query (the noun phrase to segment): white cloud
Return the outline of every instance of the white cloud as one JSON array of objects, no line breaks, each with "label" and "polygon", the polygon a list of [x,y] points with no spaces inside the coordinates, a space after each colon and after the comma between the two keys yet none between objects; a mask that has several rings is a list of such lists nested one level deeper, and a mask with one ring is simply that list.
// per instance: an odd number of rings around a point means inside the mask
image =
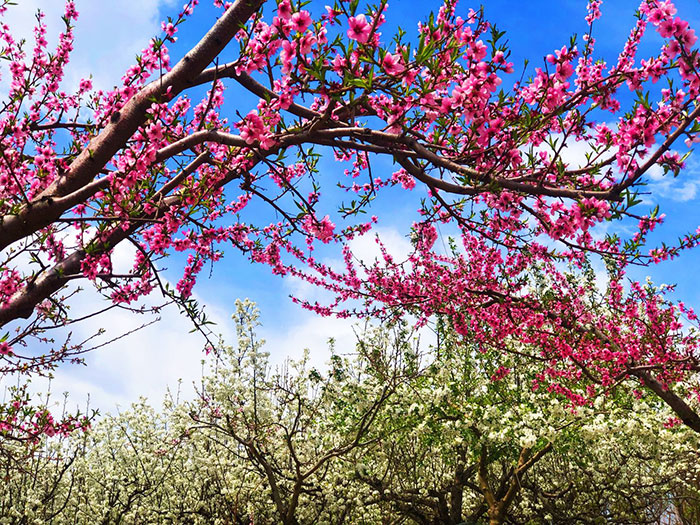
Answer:
[{"label": "white cloud", "polygon": [[[168,386],[174,387],[178,378],[182,378],[185,391],[200,376],[203,340],[195,334],[188,334],[191,327],[172,306],[162,311],[161,322],[138,331],[87,355],[88,367],[64,364],[55,372],[51,385],[54,401],[64,391],[70,392],[69,406],[85,407],[89,395],[91,407],[113,411],[117,404],[125,406],[146,394],[155,405],[160,402]],[[75,0],[80,15],[76,23],[74,48],[62,88],[73,91],[81,79],[92,75],[95,88],[107,90],[120,83],[121,75],[135,62],[135,57],[160,30],[160,8],[176,5],[174,0],[111,0],[107,2],[92,0]],[[44,12],[49,50],[53,49],[64,26],[61,18],[65,4],[60,0],[22,0],[18,5],[10,6],[2,19],[10,28],[16,39],[26,39],[25,52],[31,54],[37,10]],[[112,310],[96,320],[74,326],[72,340],[77,341],[89,337],[101,326],[108,328],[103,341],[132,331],[150,319],[120,310]],[[73,314],[94,312],[107,305],[94,291],[85,290],[73,306]],[[115,268],[128,269],[133,263],[133,248],[124,244],[114,253]],[[36,392],[46,391],[46,380],[34,379],[31,389]],[[14,380],[0,377],[3,387]],[[0,92],[6,92],[6,87],[0,86]]]},{"label": "white cloud", "polygon": [[663,174],[662,168],[655,166],[650,170],[649,175],[650,182],[647,188],[651,195],[647,196],[646,202],[653,204],[663,199],[667,199],[676,202],[686,202],[696,198],[700,189],[700,163],[694,153],[686,161],[686,167],[680,173],[678,177],[674,177],[672,173]]},{"label": "white cloud", "polygon": [[274,327],[270,330],[266,329],[260,331],[266,341],[266,350],[270,353],[272,366],[281,364],[288,358],[294,360],[301,358],[305,349],[309,349],[311,366],[323,368],[330,356],[329,345],[329,338],[334,340],[336,353],[341,354],[353,353],[355,347],[356,339],[354,326],[358,323],[357,319],[322,318],[311,312],[299,309],[293,315],[288,329],[284,330]]},{"label": "white cloud", "polygon": [[[174,5],[174,0],[112,0],[108,1],[88,0],[76,0],[76,7],[80,15],[75,26],[75,40],[64,88],[70,90],[76,87],[81,78],[86,78],[92,74],[94,86],[100,89],[109,89],[120,82],[121,77],[128,67],[135,62],[135,57],[160,30],[160,8]],[[18,5],[10,6],[3,19],[16,37],[28,39],[25,51],[30,53],[33,46],[33,29],[37,10],[44,12],[48,35],[49,47],[55,46],[59,33],[65,29],[61,18],[64,7],[62,0],[22,0]]]},{"label": "white cloud", "polygon": [[[117,406],[125,407],[142,396],[146,396],[155,407],[160,404],[168,388],[176,388],[178,379],[182,380],[183,397],[191,397],[195,394],[191,384],[201,378],[204,340],[199,334],[190,333],[192,325],[171,305],[159,313],[160,321],[138,330],[140,326],[147,324],[154,319],[153,315],[139,315],[124,310],[114,309],[92,320],[80,323],[73,327],[72,341],[77,342],[90,337],[101,327],[105,329],[105,334],[90,341],[89,345],[95,345],[118,338],[105,346],[85,354],[87,366],[62,363],[55,372],[50,385],[54,401],[58,393],[69,392],[68,406],[84,409],[89,399],[91,408],[98,408],[102,412],[114,412]],[[71,310],[77,315],[96,311],[106,306],[106,302],[92,290],[84,290]],[[46,391],[48,386],[47,380],[33,379],[32,390],[38,393]],[[225,327],[227,320],[220,320],[216,314],[211,315],[220,327]],[[152,305],[157,303],[156,296],[146,303]],[[56,335],[57,342],[61,342],[61,335]]]},{"label": "white cloud", "polygon": [[370,233],[357,237],[351,241],[349,246],[355,258],[366,265],[372,264],[375,261],[383,262],[380,246],[376,241],[377,235],[388,252],[394,259],[397,262],[405,260],[411,252],[412,248],[411,244],[406,236],[394,228],[382,227],[374,228]]},{"label": "white cloud", "polygon": [[[585,141],[576,141],[571,139],[567,139],[565,144],[562,148],[562,142],[565,136],[561,133],[552,133],[549,137],[554,143],[554,148],[546,141],[533,149],[535,154],[543,151],[548,153],[551,158],[556,153],[559,157],[570,169],[578,169],[588,165],[586,155],[592,152],[591,146]],[[522,147],[521,151],[526,154],[529,150],[529,147]]]},{"label": "white cloud", "polygon": [[[75,344],[90,338],[102,328],[106,333],[89,341],[86,348],[114,341],[84,355],[87,366],[77,365],[65,362],[58,367],[50,384],[47,379],[33,378],[30,389],[38,395],[45,392],[50,388],[54,402],[65,392],[69,393],[68,406],[84,409],[89,399],[91,408],[96,408],[103,412],[114,412],[117,406],[125,407],[145,395],[156,407],[160,404],[168,388],[176,388],[178,379],[182,379],[183,397],[190,397],[194,394],[192,383],[201,379],[204,339],[200,334],[190,332],[194,325],[171,304],[158,313],[141,315],[124,309],[114,308],[100,315],[48,333],[55,341],[56,346],[63,344],[67,337]],[[77,319],[105,309],[110,303],[87,282],[78,282],[83,289],[67,302],[72,318]],[[117,273],[126,273],[132,269],[136,250],[130,243],[120,243],[112,255],[113,270]],[[206,305],[207,317],[216,323],[215,333],[222,332],[229,341],[233,341],[229,311],[221,305]],[[162,304],[163,298],[155,291],[152,295],[139,303],[148,308]],[[4,387],[16,382],[17,376],[0,377],[0,395]],[[48,352],[50,345],[31,343],[30,352]],[[76,231],[69,228],[61,237],[70,243]],[[31,271],[26,260],[18,259],[18,269]],[[195,295],[200,306],[208,302]],[[72,292],[68,291],[63,294],[69,297]],[[161,321],[151,324],[159,316]],[[76,285],[71,285],[68,290],[74,290]]]},{"label": "white cloud", "polygon": [[[376,227],[364,235],[356,237],[349,243],[358,276],[363,277],[362,264],[369,267],[377,261],[380,265],[384,262],[377,239],[377,235],[387,251],[397,263],[403,262],[411,252],[412,247],[407,237],[396,228],[388,227]],[[297,298],[313,302],[330,303],[335,296],[331,293],[298,277],[287,277],[284,281],[286,287],[291,295]],[[339,258],[325,258],[321,261],[336,272],[344,273],[346,269],[344,261]]]},{"label": "white cloud", "polygon": [[[695,153],[685,161],[686,166],[676,178],[670,172],[665,174],[660,166],[654,165],[646,172],[644,179],[648,185],[639,187],[640,197],[644,206],[650,207],[659,203],[664,204],[669,202],[674,203],[691,201],[697,198],[700,193],[700,164]],[[588,165],[586,155],[591,153],[592,149],[587,142],[568,141],[567,146],[560,151],[561,160],[571,169],[578,169]],[[546,151],[552,155],[552,148],[544,142],[536,151]],[[601,229],[600,224],[593,233],[597,235],[605,234],[605,228]],[[563,134],[553,134],[552,138],[561,142]],[[607,123],[608,127],[616,129],[615,123]],[[620,229],[619,223],[616,228]]]},{"label": "white cloud", "polygon": [[[657,165],[652,166],[645,175],[649,182],[648,186],[640,191],[650,194],[642,196],[645,204],[652,205],[662,200],[666,199],[676,202],[686,202],[696,198],[700,189],[700,164],[695,156],[691,156],[686,162],[686,168],[682,170],[678,177],[674,177],[672,173],[664,173],[662,168]],[[570,141],[567,147],[562,150],[561,159],[574,169],[583,167],[587,165],[586,154],[592,151],[586,142],[578,142]],[[561,134],[556,137],[561,139]]]},{"label": "white cloud", "polygon": [[[281,364],[286,358],[299,359],[303,354],[304,349],[309,349],[310,353],[311,366],[323,368],[330,356],[328,341],[334,339],[336,353],[343,354],[354,353],[358,335],[363,332],[364,322],[355,318],[346,319],[326,317],[322,318],[316,314],[300,308],[291,307],[286,309],[284,323],[287,328],[275,326],[273,330],[265,330],[264,334],[273,364]],[[355,238],[349,244],[359,275],[363,273],[360,264],[370,266],[376,262],[383,263],[380,247],[376,240],[378,236],[389,254],[398,262],[405,261],[412,249],[409,239],[396,228],[388,227],[376,227],[366,234]],[[286,277],[283,284],[292,296],[312,302],[317,301],[321,304],[330,304],[335,296],[330,292],[296,277]],[[323,262],[336,271],[345,272],[344,262],[339,258],[326,258]],[[264,318],[267,312],[262,311]]]},{"label": "white cloud", "polygon": [[[119,338],[85,355],[87,366],[63,363],[56,370],[50,384],[53,403],[62,401],[62,393],[68,392],[67,408],[84,410],[87,405],[104,413],[113,412],[119,407],[125,408],[145,395],[154,406],[159,406],[167,391],[178,388],[178,380],[182,380],[182,398],[194,397],[193,384],[201,379],[204,341],[200,334],[190,333],[192,324],[172,306],[162,310],[159,322],[138,330],[141,325],[149,323],[154,317],[116,309],[70,327],[73,342],[78,342],[93,336],[101,327],[106,330],[105,334],[91,341],[91,346]],[[324,318],[291,304],[284,304],[275,312],[268,306],[261,311],[263,320],[273,319],[260,328],[259,335],[267,341],[266,349],[270,352],[272,366],[282,364],[286,358],[299,359],[307,347],[310,351],[312,365],[323,369],[330,356],[328,340],[334,338],[336,352],[346,354],[354,352],[357,339],[355,334],[361,332],[357,319]],[[231,316],[234,299],[213,301],[210,297],[194,296],[200,304],[205,304],[208,317],[216,323],[214,331],[223,334],[227,344],[236,344]],[[87,284],[83,282],[85,290],[71,300],[71,314],[75,318],[103,309],[109,304]],[[397,229],[378,228],[377,232],[390,253],[399,261],[404,259],[410,251],[410,243]],[[303,282],[286,278],[281,289],[277,280],[259,284],[264,287],[276,287],[283,296],[290,289],[300,296],[321,300],[331,298],[317,287],[310,285],[302,290]],[[373,233],[352,241],[351,247],[357,259],[369,265],[381,255]],[[129,244],[123,243],[118,246],[112,257],[114,271],[121,272],[132,268],[135,249]],[[40,395],[50,389],[48,380],[36,378],[31,383],[32,391]],[[157,304],[160,298],[156,292],[144,302],[148,307]],[[69,333],[65,331],[52,334],[60,345]],[[0,389],[16,380],[12,377],[0,378]],[[326,261],[339,267],[341,260]]]}]

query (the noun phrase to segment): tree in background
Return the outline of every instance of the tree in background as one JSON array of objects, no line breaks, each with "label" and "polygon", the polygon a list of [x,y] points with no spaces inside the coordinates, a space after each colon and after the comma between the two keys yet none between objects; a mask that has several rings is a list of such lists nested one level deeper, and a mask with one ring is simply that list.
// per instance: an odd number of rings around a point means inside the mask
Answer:
[{"label": "tree in background", "polygon": [[[698,417],[679,394],[673,400],[662,394],[696,368],[695,339],[680,331],[679,308],[636,289],[623,301],[619,287],[627,263],[663,260],[696,243],[695,234],[643,254],[644,239],[662,219],[657,213],[634,215],[635,192],[653,166],[678,174],[683,168],[682,140],[690,146],[698,140],[700,79],[695,34],[669,1],[644,0],[626,44],[614,64],[597,60],[592,28],[600,14],[600,1],[589,2],[586,18],[590,32],[546,57],[544,66],[517,81],[502,34],[478,11],[456,12],[456,1],[449,0],[420,27],[416,39],[382,36],[386,2],[373,6],[343,0],[326,9],[259,0],[214,1],[221,14],[202,40],[171,66],[169,47],[198,2],[193,0],[164,25],[114,91],[94,92],[87,78],[72,95],[60,90],[73,42],[74,2],[66,1],[65,28],[53,53],[47,50],[45,23],[39,19],[31,52],[2,25],[3,77],[10,87],[0,115],[0,248],[0,325],[10,328],[1,344],[2,373],[43,373],[84,350],[80,344],[46,344],[46,330],[74,322],[69,309],[74,283],[91,280],[115,307],[139,309],[135,301],[156,289],[203,326],[190,292],[205,263],[222,257],[221,246],[232,245],[278,274],[300,276],[337,294],[332,305],[305,304],[322,314],[388,314],[418,304],[421,318],[445,311],[458,331],[489,337],[499,319],[512,317],[527,341],[546,348],[542,382],[561,389],[548,370],[560,366],[603,374],[610,363],[624,363],[608,377],[592,375],[604,388],[632,374],[669,403],[682,421],[698,431]],[[345,272],[322,265],[313,255],[320,244],[343,243],[369,230],[374,221],[357,217],[387,185],[410,189],[419,183],[429,191],[414,231],[415,250],[406,265],[397,265],[388,254],[362,277],[345,246]],[[627,323],[640,308],[649,311],[648,339],[632,346],[591,313],[582,317],[558,264],[563,260],[579,266],[588,252],[602,255],[615,269],[608,303],[623,302],[625,335],[638,328]],[[18,439],[69,430],[82,423],[76,420],[56,425],[45,410],[34,411],[20,394],[2,409],[2,435]],[[591,229],[600,222],[628,218],[638,221],[638,231],[629,238],[592,236]],[[161,276],[160,258],[175,252],[188,253],[182,276],[173,289]],[[449,222],[460,230],[459,249],[451,256],[435,249],[436,225]],[[535,268],[547,274],[553,300],[530,297],[528,280]],[[255,95],[259,102],[248,108],[226,111],[226,88]],[[591,149],[582,167],[569,164],[564,155],[566,145],[584,143]],[[341,176],[318,172],[319,148],[334,152]],[[636,57],[646,31],[662,38],[654,56],[640,60]],[[114,251],[127,243],[136,250],[132,265],[114,268]],[[559,339],[586,341],[586,356],[567,350],[576,346],[545,341],[551,331],[564,333]],[[351,197],[343,204],[324,201],[324,188],[339,183]],[[394,173],[376,173],[371,166],[378,155],[396,162]],[[252,212],[258,202],[271,212],[262,220]],[[202,100],[194,101],[199,86],[207,88]],[[643,92],[658,80],[665,88]],[[452,307],[452,293],[466,300]],[[37,339],[43,351],[26,346]],[[0,10],[16,9],[4,0]],[[588,402],[571,394],[574,403]]]},{"label": "tree in background", "polygon": [[420,346],[405,324],[371,329],[359,337],[356,356],[333,356],[326,371],[310,368],[305,359],[272,371],[262,342],[256,338],[257,310],[249,302],[237,304],[238,345],[222,347],[203,380],[198,399],[181,403],[171,397],[159,413],[142,400],[120,415],[105,417],[85,434],[77,433],[58,441],[45,438],[43,452],[32,457],[24,471],[6,470],[0,513],[7,523],[48,522],[62,524],[138,522],[235,523],[408,523],[425,524],[582,523],[651,524],[674,511],[688,524],[699,503],[697,434],[685,426],[663,427],[671,411],[653,395],[638,400],[621,390],[577,410],[527,386],[538,370],[534,362],[511,357],[512,372],[504,374],[502,357],[495,351],[477,361],[476,350],[443,324],[438,347]]}]

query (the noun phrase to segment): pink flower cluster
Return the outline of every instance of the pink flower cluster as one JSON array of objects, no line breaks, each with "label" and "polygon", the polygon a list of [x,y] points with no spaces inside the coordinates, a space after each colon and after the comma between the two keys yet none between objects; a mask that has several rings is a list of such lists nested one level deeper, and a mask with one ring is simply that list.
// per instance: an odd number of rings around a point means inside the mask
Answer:
[{"label": "pink flower cluster", "polygon": [[[0,213],[9,219],[38,217],[26,209],[65,203],[55,222],[38,227],[25,239],[27,252],[37,259],[38,275],[9,261],[0,270],[0,310],[10,307],[43,276],[84,277],[107,287],[114,303],[131,303],[156,288],[157,259],[178,250],[188,255],[176,291],[187,300],[205,263],[221,258],[220,244],[230,244],[277,274],[297,275],[336,294],[332,305],[306,305],[322,314],[389,313],[393,307],[413,311],[423,320],[434,314],[448,314],[457,332],[487,348],[514,337],[545,362],[539,383],[581,404],[592,394],[580,384],[581,362],[607,387],[634,363],[659,367],[662,381],[672,382],[684,374],[674,365],[696,346],[678,327],[679,310],[637,286],[626,297],[618,285],[626,267],[621,263],[603,301],[610,309],[601,311],[555,264],[562,260],[579,267],[591,250],[620,262],[636,258],[660,262],[700,242],[700,232],[685,237],[675,246],[646,249],[642,244],[662,218],[642,216],[638,230],[624,240],[595,236],[594,227],[617,216],[633,216],[624,199],[655,165],[677,173],[683,166],[682,151],[673,151],[667,137],[686,139],[690,147],[700,139],[689,112],[700,95],[700,67],[695,33],[670,1],[646,0],[615,64],[609,65],[595,54],[595,41],[589,34],[581,50],[570,44],[552,52],[530,80],[510,80],[516,69],[481,11],[458,16],[454,1],[444,2],[436,17],[419,26],[419,45],[383,38],[384,13],[362,6],[329,7],[317,20],[297,2],[279,0],[271,18],[258,14],[235,34],[241,49],[234,62],[171,84],[169,45],[198,2],[191,0],[176,18],[162,23],[162,37],[153,39],[115,90],[95,93],[86,78],[72,96],[60,90],[74,39],[70,23],[77,15],[73,1],[65,3],[68,26],[54,50],[48,51],[47,26],[40,16],[29,57],[5,25],[0,26],[10,96],[0,118]],[[419,180],[429,188],[412,236],[414,251],[402,265],[380,244],[382,261],[363,269],[355,267],[346,242],[370,229],[375,222],[353,219],[389,186],[412,190]],[[345,273],[321,264],[309,254],[316,241],[344,243]],[[257,102],[237,113],[224,111],[225,87],[237,81],[256,95]],[[350,191],[353,201],[333,216],[319,218],[328,183]],[[112,267],[111,252],[128,238],[138,250],[133,265],[120,275]],[[638,59],[647,28],[654,28],[663,40],[653,55]],[[194,77],[211,81],[201,99],[193,101],[181,91]],[[318,160],[318,147],[331,148],[339,165],[337,177]],[[448,254],[439,239],[444,223],[452,223],[459,239]],[[570,164],[566,151],[573,144],[590,150],[582,167]],[[549,289],[538,295],[530,287],[533,273],[545,275]],[[382,173],[373,155],[381,153],[401,166]],[[600,0],[589,0],[586,20],[591,25],[600,15]],[[116,130],[127,138],[105,149],[103,134]],[[57,311],[42,296],[36,310],[48,319]],[[8,345],[0,346],[3,361],[20,359]],[[63,262],[81,261],[72,275],[61,274]],[[274,211],[274,219],[262,219],[257,202]],[[654,83],[670,81],[674,88],[650,89]],[[75,167],[89,165],[97,151],[98,170]],[[85,104],[93,111],[87,122]]]},{"label": "pink flower cluster", "polygon": [[328,215],[324,216],[321,220],[316,219],[316,217],[311,214],[306,214],[302,222],[302,227],[308,234],[324,243],[329,243],[334,237],[335,224],[330,219]]}]

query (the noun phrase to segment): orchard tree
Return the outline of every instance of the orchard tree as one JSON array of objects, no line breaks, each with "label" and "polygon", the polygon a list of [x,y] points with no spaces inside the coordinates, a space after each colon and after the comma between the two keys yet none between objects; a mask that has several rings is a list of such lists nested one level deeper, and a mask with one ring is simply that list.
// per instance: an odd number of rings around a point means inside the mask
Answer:
[{"label": "orchard tree", "polygon": [[[156,289],[198,322],[191,290],[205,263],[222,257],[222,246],[232,245],[277,274],[298,276],[332,291],[338,297],[331,305],[305,304],[322,314],[383,313],[416,305],[421,320],[436,313],[449,313],[458,331],[489,340],[502,318],[544,353],[543,384],[551,379],[550,369],[578,367],[606,387],[632,374],[669,403],[684,422],[700,432],[700,420],[684,399],[667,388],[695,368],[695,341],[679,331],[678,308],[635,288],[623,307],[625,335],[637,310],[650,311],[644,343],[630,344],[594,313],[564,308],[572,292],[556,263],[564,259],[580,265],[587,253],[601,254],[616,268],[610,297],[614,307],[626,264],[663,260],[696,243],[695,234],[644,254],[645,237],[663,218],[656,213],[634,215],[635,193],[653,167],[679,174],[683,167],[682,143],[698,142],[700,78],[695,34],[670,1],[642,0],[636,23],[614,63],[597,58],[593,28],[600,14],[600,1],[590,0],[585,18],[590,31],[547,56],[541,66],[518,77],[501,33],[487,21],[483,10],[458,9],[456,0],[448,0],[408,39],[403,31],[391,39],[380,32],[389,13],[386,0],[374,5],[339,0],[329,7],[259,0],[213,1],[221,14],[197,44],[172,65],[169,51],[198,1],[190,0],[180,13],[164,22],[162,36],[153,39],[113,91],[94,91],[86,78],[75,93],[65,93],[62,82],[72,47],[76,5],[66,1],[65,29],[52,53],[47,48],[46,25],[40,16],[31,51],[2,24],[3,79],[10,89],[0,109],[0,325],[10,328],[0,344],[1,373],[41,373],[81,352],[81,344],[53,345],[44,331],[71,323],[70,297],[80,289],[69,285],[89,280],[115,307],[139,309],[135,301]],[[360,214],[387,185],[412,189],[418,184],[428,192],[414,229],[415,250],[405,265],[397,265],[389,255],[361,274],[345,242],[370,230],[375,219],[359,220]],[[17,439],[72,429],[79,421],[56,425],[19,395],[13,404],[3,405],[2,432]],[[629,218],[639,222],[638,231],[628,239],[594,236],[591,229],[603,221]],[[436,226],[444,222],[459,228],[461,241],[452,256],[435,250]],[[187,253],[182,276],[173,289],[161,274],[160,258],[174,252]],[[326,267],[313,256],[316,245],[341,244],[347,270]],[[546,273],[554,303],[532,296],[527,280],[535,267]],[[227,88],[252,94],[258,103],[234,113],[223,103]],[[137,253],[129,268],[113,267],[114,250],[131,243]],[[340,163],[338,176],[317,171],[321,150],[331,152]],[[326,203],[323,187],[339,183],[351,196],[346,203]],[[590,149],[581,167],[568,162],[564,149],[578,142]],[[658,34],[661,44],[653,55],[640,59],[638,52],[649,32]],[[377,173],[371,166],[378,155],[397,164],[393,173]],[[585,342],[586,354],[569,350],[577,338]],[[262,205],[271,211],[267,220],[252,212]],[[27,346],[34,338],[44,350],[38,353]],[[3,0],[0,12],[18,8]],[[607,378],[603,369],[620,362]]]},{"label": "orchard tree", "polygon": [[[694,502],[698,437],[687,427],[664,425],[672,411],[652,395],[640,401],[621,389],[597,398],[595,404],[571,410],[565,399],[554,398],[543,389],[529,388],[540,372],[537,362],[518,354],[523,346],[516,342],[510,352],[480,349],[478,344],[466,342],[447,323],[438,326],[438,346],[419,354],[420,369],[398,387],[372,429],[378,439],[359,451],[357,480],[369,486],[373,496],[368,499],[389,508],[391,517],[401,517],[412,523],[492,523],[656,523],[670,508],[669,498],[685,493]],[[385,344],[378,345],[365,335],[368,356],[382,355]]]},{"label": "orchard tree", "polygon": [[503,373],[504,358],[496,351],[475,360],[478,351],[443,323],[438,346],[427,348],[402,324],[369,329],[360,335],[356,356],[333,356],[326,371],[311,367],[306,359],[273,370],[262,342],[256,336],[257,311],[250,302],[237,304],[238,345],[223,345],[218,355],[209,357],[210,366],[196,400],[178,403],[171,395],[159,412],[142,400],[123,413],[105,417],[88,431],[57,440],[44,439],[41,452],[31,457],[25,470],[7,470],[0,502],[0,523],[49,522],[59,524],[138,522],[235,523],[410,523],[423,524],[580,523],[653,524],[675,509],[690,523],[699,503],[698,435],[685,426],[663,426],[671,410],[652,395],[640,401],[622,390],[575,411],[545,392],[525,387],[538,372],[537,363],[508,354],[506,362],[514,371]]},{"label": "orchard tree", "polygon": [[400,374],[385,375],[369,373],[361,384],[362,368],[346,369],[341,358],[333,355],[330,371],[325,376],[308,366],[308,351],[300,362],[287,362],[280,372],[268,371],[267,353],[262,350],[263,341],[257,339],[258,312],[254,304],[237,302],[236,320],[239,345],[225,348],[214,374],[204,379],[198,402],[189,411],[192,422],[186,426],[186,432],[204,432],[204,437],[229,450],[250,468],[255,484],[264,486],[269,505],[259,507],[250,515],[289,525],[317,522],[342,522],[357,512],[351,504],[342,504],[342,488],[329,483],[329,478],[336,478],[332,464],[344,458],[354,450],[365,447],[371,442],[368,436],[383,406],[403,379]]}]

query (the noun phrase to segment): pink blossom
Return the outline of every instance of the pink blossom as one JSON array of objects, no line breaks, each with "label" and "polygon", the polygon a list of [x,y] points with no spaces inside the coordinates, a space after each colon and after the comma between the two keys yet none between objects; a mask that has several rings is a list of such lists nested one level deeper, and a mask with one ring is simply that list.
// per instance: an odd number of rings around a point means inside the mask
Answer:
[{"label": "pink blossom", "polygon": [[492,382],[493,381],[499,381],[506,377],[506,376],[510,374],[511,370],[512,369],[502,366],[500,366],[494,373],[491,377]]},{"label": "pink blossom", "polygon": [[293,29],[301,33],[305,32],[307,28],[308,28],[312,21],[311,17],[308,11],[303,10],[293,14],[291,17],[291,25]]},{"label": "pink blossom", "polygon": [[152,141],[157,142],[161,141],[164,137],[163,130],[162,126],[160,122],[156,122],[149,127],[146,132],[148,138]]},{"label": "pink blossom", "polygon": [[292,60],[296,54],[297,46],[297,42],[292,42],[285,40],[282,45],[282,49],[280,53],[280,58],[282,62],[282,71],[285,73],[289,73],[292,69]]},{"label": "pink blossom", "polygon": [[588,14],[585,19],[588,24],[592,24],[594,20],[599,19],[601,15],[600,6],[602,2],[601,0],[589,0],[588,7],[587,5]]},{"label": "pink blossom", "polygon": [[350,39],[355,40],[361,43],[365,43],[368,41],[371,29],[371,26],[366,19],[365,14],[361,14],[354,17],[350,17],[348,21],[349,27],[347,35]]},{"label": "pink blossom", "polygon": [[324,216],[319,222],[312,214],[307,214],[304,218],[302,225],[302,228],[308,233],[322,242],[327,244],[333,238],[335,225],[330,219],[328,215]]},{"label": "pink blossom", "polygon": [[327,5],[325,7],[326,11],[326,15],[327,20],[333,24],[334,21],[337,16],[337,15],[341,13],[340,11],[337,11],[333,8]]},{"label": "pink blossom", "polygon": [[163,22],[162,21],[161,26],[162,31],[166,34],[166,36],[172,39],[172,38],[177,31],[177,29],[175,25],[169,22],[167,23]]},{"label": "pink blossom", "polygon": [[343,55],[337,54],[331,63],[332,69],[335,73],[341,76],[344,74],[345,69],[347,66],[347,60]]},{"label": "pink blossom", "polygon": [[392,176],[392,180],[401,184],[402,188],[410,190],[414,188],[416,185],[415,179],[407,172],[403,168],[395,172],[394,172]]},{"label": "pink blossom", "polygon": [[278,5],[278,16],[283,19],[288,20],[292,18],[292,10],[290,0],[282,0]]},{"label": "pink blossom", "polygon": [[395,76],[401,74],[405,69],[401,62],[402,62],[402,57],[399,55],[394,55],[387,53],[384,57],[382,61],[383,68],[389,75],[393,75]]},{"label": "pink blossom", "polygon": [[267,147],[270,143],[270,139],[267,135],[268,130],[263,119],[259,116],[257,111],[251,111],[238,126],[240,130],[240,136],[249,144],[253,144],[257,141],[260,141],[262,147]]}]

